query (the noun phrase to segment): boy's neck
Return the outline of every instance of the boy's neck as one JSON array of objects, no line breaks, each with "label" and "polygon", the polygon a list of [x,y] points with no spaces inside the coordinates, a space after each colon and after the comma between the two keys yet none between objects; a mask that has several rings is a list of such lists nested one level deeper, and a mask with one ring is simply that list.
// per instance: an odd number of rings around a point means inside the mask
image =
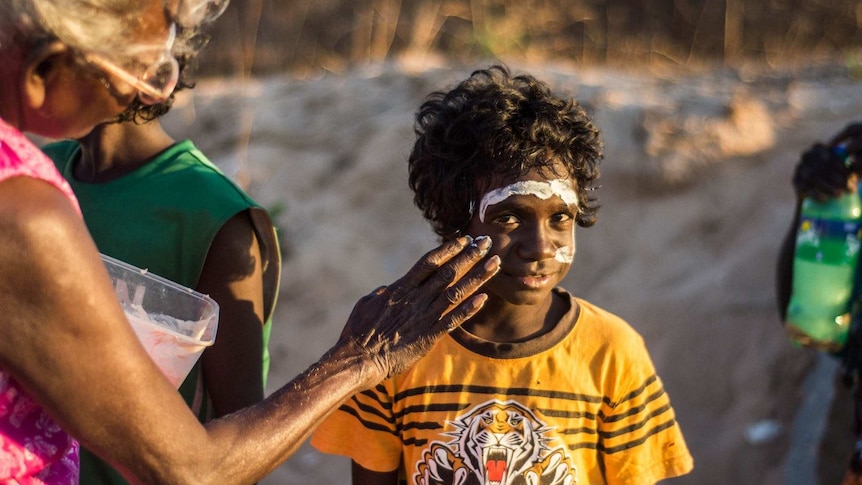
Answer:
[{"label": "boy's neck", "polygon": [[88,135],[79,140],[82,149],[80,158],[74,166],[74,178],[79,181],[93,183],[106,182],[125,175],[146,164],[157,155],[174,144],[175,140],[164,131],[158,121],[152,121],[147,123],[137,124],[129,122],[105,124],[97,127]]},{"label": "boy's neck", "polygon": [[462,329],[473,335],[489,342],[502,343],[513,343],[529,341],[553,330],[559,323],[568,310],[568,306],[563,298],[554,291],[540,305],[513,305],[491,297],[480,312],[462,325]]}]

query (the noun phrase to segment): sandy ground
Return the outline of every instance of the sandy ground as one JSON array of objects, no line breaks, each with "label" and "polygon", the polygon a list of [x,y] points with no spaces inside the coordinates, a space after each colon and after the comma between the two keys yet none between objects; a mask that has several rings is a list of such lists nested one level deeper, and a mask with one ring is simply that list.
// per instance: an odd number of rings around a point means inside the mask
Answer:
[{"label": "sandy ground", "polygon": [[[543,66],[528,68],[556,88],[572,94],[591,111],[604,134],[606,147],[601,194],[603,205],[596,227],[578,230],[578,256],[564,287],[624,317],[643,335],[674,406],[696,464],[695,472],[672,483],[769,485],[791,483],[810,471],[810,456],[819,436],[813,418],[822,418],[823,398],[809,405],[809,412],[794,424],[808,391],[804,380],[815,367],[813,353],[790,346],[780,327],[774,303],[774,262],[792,213],[791,172],[800,152],[815,139],[824,139],[858,115],[862,91],[840,68],[766,74],[717,71],[698,74],[628,73]],[[406,156],[412,141],[412,113],[428,91],[445,87],[466,74],[465,70],[433,70],[416,73],[394,66],[382,66],[306,81],[270,77],[249,82],[204,81],[181,101],[164,123],[175,136],[191,138],[277,217],[285,255],[284,274],[273,334],[270,391],[291,379],[332,345],[356,298],[398,277],[436,241],[413,205],[406,183]],[[266,485],[297,483],[325,485],[349,484],[349,464],[345,459],[321,455],[306,445],[262,483]],[[822,384],[828,369],[814,379]]]}]

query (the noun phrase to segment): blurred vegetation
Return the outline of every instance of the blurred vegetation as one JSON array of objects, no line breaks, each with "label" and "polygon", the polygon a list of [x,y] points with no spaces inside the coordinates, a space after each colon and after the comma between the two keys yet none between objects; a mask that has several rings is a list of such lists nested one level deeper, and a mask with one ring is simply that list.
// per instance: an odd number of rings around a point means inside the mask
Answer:
[{"label": "blurred vegetation", "polygon": [[213,26],[213,40],[201,56],[199,71],[203,75],[289,72],[300,75],[324,71],[340,71],[358,64],[406,58],[421,62],[425,58],[444,58],[458,63],[497,58],[506,62],[566,62],[623,66],[667,64],[693,67],[718,64],[736,66],[752,63],[767,66],[805,65],[816,62],[842,60],[853,65],[862,45],[862,1],[842,0],[234,0],[222,18]]}]

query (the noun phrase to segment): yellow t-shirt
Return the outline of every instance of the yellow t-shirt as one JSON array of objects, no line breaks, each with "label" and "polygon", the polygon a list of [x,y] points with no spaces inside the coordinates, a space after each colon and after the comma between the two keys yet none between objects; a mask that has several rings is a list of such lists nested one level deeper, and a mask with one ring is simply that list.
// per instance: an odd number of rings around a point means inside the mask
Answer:
[{"label": "yellow t-shirt", "polygon": [[[668,399],[640,336],[625,321],[558,288],[557,293],[570,301],[570,309],[553,331],[528,342],[507,345],[483,341],[459,329],[442,339],[430,354],[409,371],[349,399],[317,429],[311,443],[322,452],[345,455],[369,470],[384,472],[398,469],[409,484],[539,483],[544,484],[645,484],[690,472],[694,465]],[[534,481],[523,481],[532,474]]]}]

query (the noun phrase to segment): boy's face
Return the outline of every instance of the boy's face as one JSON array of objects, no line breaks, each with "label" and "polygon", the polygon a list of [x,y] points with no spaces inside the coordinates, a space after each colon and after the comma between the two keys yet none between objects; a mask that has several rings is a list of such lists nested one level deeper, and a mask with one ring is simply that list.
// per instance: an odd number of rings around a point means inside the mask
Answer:
[{"label": "boy's face", "polygon": [[567,274],[575,255],[575,227],[578,202],[574,182],[568,175],[559,176],[554,173],[568,174],[561,164],[554,164],[554,171],[532,171],[512,183],[491,181],[490,188],[481,198],[467,231],[471,236],[488,235],[493,239],[493,245],[489,255],[497,254],[501,260],[501,270],[483,287],[489,294],[511,304],[530,305],[545,302],[551,291]]}]

